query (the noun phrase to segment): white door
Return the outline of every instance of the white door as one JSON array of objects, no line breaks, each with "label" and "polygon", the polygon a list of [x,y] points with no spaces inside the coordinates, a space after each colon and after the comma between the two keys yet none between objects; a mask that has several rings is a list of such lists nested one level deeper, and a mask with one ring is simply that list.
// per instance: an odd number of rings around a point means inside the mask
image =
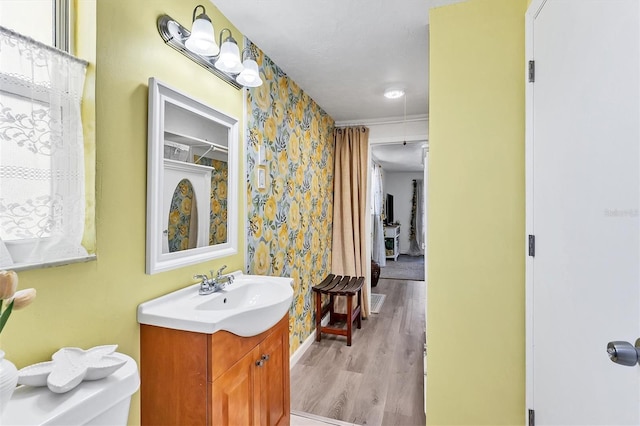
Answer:
[{"label": "white door", "polygon": [[608,342],[618,340],[634,342],[640,335],[640,229],[639,224],[640,176],[640,113],[639,56],[640,0],[539,0],[533,2],[527,14],[527,60],[535,59],[535,81],[527,85],[527,234],[535,235],[535,257],[527,256],[527,409],[535,409],[535,425],[603,425],[640,424],[640,366],[629,367],[612,363],[606,350]]}]

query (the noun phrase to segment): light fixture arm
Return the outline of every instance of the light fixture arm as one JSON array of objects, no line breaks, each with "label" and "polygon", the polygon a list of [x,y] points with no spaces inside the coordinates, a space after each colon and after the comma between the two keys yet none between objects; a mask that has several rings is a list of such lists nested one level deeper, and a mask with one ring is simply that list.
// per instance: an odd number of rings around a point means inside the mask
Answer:
[{"label": "light fixture arm", "polygon": [[233,37],[232,34],[231,30],[227,28],[223,28],[220,32],[219,37],[219,41],[218,45],[222,47],[223,41],[223,34],[226,30],[229,34],[229,36],[228,37],[224,39],[225,43],[227,41],[231,41],[236,44],[238,44],[237,43]]},{"label": "light fixture arm", "polygon": [[[192,18],[192,22],[195,22],[196,18],[196,16],[200,19],[205,19],[211,22],[210,18],[206,15],[206,10],[204,6],[202,5],[198,5],[194,8]],[[202,8],[202,12],[200,15],[196,15],[198,8]]]},{"label": "light fixture arm", "polygon": [[[242,62],[243,61],[246,59],[250,59],[254,60],[256,59],[250,47],[244,47],[240,54]],[[248,56],[246,58],[245,56],[245,52],[248,52]]]}]

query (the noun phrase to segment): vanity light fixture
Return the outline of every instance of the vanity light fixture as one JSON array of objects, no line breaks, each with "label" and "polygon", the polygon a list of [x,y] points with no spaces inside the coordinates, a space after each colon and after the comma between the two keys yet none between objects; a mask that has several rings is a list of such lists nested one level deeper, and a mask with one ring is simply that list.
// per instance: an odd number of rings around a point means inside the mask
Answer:
[{"label": "vanity light fixture", "polygon": [[[226,28],[222,29],[219,34],[219,42],[216,44],[214,25],[206,14],[205,6],[199,5],[194,8],[192,19],[192,27],[191,32],[168,15],[163,15],[158,18],[157,25],[159,33],[166,44],[177,50],[237,89],[244,87],[257,87],[262,84],[257,64],[253,58],[249,49],[244,49],[242,53],[248,52],[248,58],[242,61],[237,43],[233,37],[230,29]],[[223,43],[223,34],[228,33]]]}]

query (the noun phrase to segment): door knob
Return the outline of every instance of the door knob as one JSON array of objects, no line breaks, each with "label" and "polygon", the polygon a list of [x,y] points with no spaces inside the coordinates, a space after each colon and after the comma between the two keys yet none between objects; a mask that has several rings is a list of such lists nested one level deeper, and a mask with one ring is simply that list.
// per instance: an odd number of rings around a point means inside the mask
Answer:
[{"label": "door knob", "polygon": [[261,358],[262,360],[267,361],[271,358],[270,357],[268,354],[263,354]]},{"label": "door knob", "polygon": [[607,344],[607,352],[611,360],[615,363],[627,366],[635,366],[640,359],[640,339],[636,339],[635,346],[628,342],[624,341],[612,341]]}]

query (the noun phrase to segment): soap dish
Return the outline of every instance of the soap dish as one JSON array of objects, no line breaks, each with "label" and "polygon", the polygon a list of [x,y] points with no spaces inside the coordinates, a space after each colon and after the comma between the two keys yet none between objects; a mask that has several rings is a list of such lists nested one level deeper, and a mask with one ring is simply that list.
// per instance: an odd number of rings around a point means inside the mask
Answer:
[{"label": "soap dish", "polygon": [[71,347],[67,348],[62,348],[52,355],[52,361],[38,363],[24,368],[18,371],[18,384],[33,386],[46,386],[54,393],[65,393],[74,388],[84,380],[97,380],[108,376],[125,364],[126,360],[113,355],[118,345],[104,345],[85,350]]}]

